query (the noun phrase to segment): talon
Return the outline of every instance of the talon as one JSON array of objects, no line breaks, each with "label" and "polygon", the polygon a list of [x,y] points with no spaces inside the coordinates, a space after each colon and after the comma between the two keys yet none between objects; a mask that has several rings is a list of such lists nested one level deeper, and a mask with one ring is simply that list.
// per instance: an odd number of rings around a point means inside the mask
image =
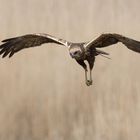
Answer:
[{"label": "talon", "polygon": [[88,80],[86,83],[87,86],[90,86],[90,84]]},{"label": "talon", "polygon": [[86,83],[87,87],[88,86],[92,85],[92,81],[91,80],[87,80]]},{"label": "talon", "polygon": [[92,80],[88,81],[90,82],[90,85],[92,85]]}]

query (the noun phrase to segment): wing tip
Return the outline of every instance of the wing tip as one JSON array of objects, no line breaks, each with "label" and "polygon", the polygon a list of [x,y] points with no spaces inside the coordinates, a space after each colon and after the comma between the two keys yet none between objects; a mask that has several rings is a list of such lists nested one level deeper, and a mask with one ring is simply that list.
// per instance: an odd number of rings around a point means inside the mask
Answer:
[{"label": "wing tip", "polygon": [[15,38],[7,38],[9,39],[5,39],[0,42],[5,42],[3,43],[8,42],[14,39]]}]

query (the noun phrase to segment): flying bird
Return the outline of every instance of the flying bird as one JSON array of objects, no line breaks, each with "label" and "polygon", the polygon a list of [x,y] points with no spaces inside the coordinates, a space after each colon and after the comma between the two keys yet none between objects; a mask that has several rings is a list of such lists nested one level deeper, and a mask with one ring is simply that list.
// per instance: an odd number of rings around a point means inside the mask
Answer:
[{"label": "flying bird", "polygon": [[[99,48],[101,48],[109,46],[115,44],[119,42],[123,43],[127,48],[136,52],[140,53],[140,42],[127,37],[123,36],[119,34],[114,34],[110,33],[102,34],[97,38],[92,40],[88,42],[76,43],[71,42],[52,36],[48,34],[44,34],[40,33],[42,34],[29,34],[17,37],[6,39],[1,42],[3,42],[0,46],[0,56],[1,54],[4,59],[8,54],[11,58],[14,54],[23,49],[32,47],[39,46],[45,43],[55,43],[59,45],[62,45],[68,48],[70,56],[75,59],[77,63],[83,67],[85,71],[85,82],[87,86],[93,85],[92,84],[92,70],[94,65],[95,59],[96,56],[101,55],[105,57],[110,54],[98,49]],[[88,69],[88,68],[85,62],[85,60],[87,61],[89,65],[89,69],[90,75],[89,80],[87,75]]]}]

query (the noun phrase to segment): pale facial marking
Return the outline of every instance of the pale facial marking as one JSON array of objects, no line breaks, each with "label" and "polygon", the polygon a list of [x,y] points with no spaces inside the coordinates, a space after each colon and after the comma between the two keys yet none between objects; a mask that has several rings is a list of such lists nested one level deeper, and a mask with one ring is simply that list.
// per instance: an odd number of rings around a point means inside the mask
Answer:
[{"label": "pale facial marking", "polygon": [[81,51],[81,49],[79,48],[73,47],[75,48],[71,48],[70,51],[70,53],[75,53],[73,52]]},{"label": "pale facial marking", "polygon": [[78,47],[74,47],[69,50],[70,52],[71,57],[74,58],[80,58],[82,53],[82,50]]}]

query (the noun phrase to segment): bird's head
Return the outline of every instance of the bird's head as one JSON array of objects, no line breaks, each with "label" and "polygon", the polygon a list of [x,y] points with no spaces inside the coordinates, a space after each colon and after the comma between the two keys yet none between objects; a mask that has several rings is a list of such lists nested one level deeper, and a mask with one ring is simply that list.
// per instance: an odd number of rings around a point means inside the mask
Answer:
[{"label": "bird's head", "polygon": [[83,55],[83,53],[82,49],[78,46],[72,46],[72,48],[71,46],[69,50],[70,54],[71,57],[76,59],[76,60],[80,59]]}]

